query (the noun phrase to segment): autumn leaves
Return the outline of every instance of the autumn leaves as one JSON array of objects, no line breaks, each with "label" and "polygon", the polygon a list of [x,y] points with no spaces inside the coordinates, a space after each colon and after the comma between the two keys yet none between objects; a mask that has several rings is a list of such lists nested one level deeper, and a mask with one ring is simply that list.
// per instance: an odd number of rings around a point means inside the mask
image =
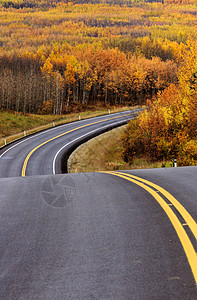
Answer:
[{"label": "autumn leaves", "polygon": [[140,115],[136,121],[130,123],[124,136],[124,157],[126,161],[132,162],[133,158],[141,155],[147,157],[151,160],[163,160],[165,161],[177,158],[179,166],[184,165],[196,165],[197,161],[197,75],[197,42],[189,42],[187,51],[185,52],[184,59],[180,67],[178,74],[179,84],[177,85],[172,84],[161,93],[158,96],[155,100],[149,101],[147,103],[147,109],[144,113]]},{"label": "autumn leaves", "polygon": [[104,49],[98,45],[87,45],[72,47],[64,45],[64,47],[59,46],[40,48],[36,54],[29,52],[16,56],[17,55],[9,56],[5,55],[0,57],[1,80],[0,84],[2,92],[0,95],[1,108],[32,113],[45,112],[57,114],[66,113],[69,109],[71,105],[84,104],[93,104],[100,103],[105,105],[109,105],[128,103],[132,105],[137,104],[143,104],[146,98],[156,95],[159,90],[162,90],[171,83],[176,83],[177,77],[177,65],[172,61],[163,61],[159,58],[152,58],[150,61],[142,56],[137,57],[133,55],[129,57],[118,49]]},{"label": "autumn leaves", "polygon": [[188,34],[195,37],[195,16],[191,7],[187,7],[188,13],[184,14],[179,6],[173,6],[170,15],[168,5],[164,6],[160,3],[135,3],[124,1],[118,3],[122,5],[110,5],[105,3],[83,4],[68,3],[64,1],[33,1],[35,6],[27,5],[17,8],[26,1],[13,0],[14,6],[5,6],[0,3],[0,107],[4,109],[33,113],[46,113],[61,114],[71,111],[73,106],[104,105],[128,104],[132,105],[139,104],[144,104],[147,98],[151,98],[171,84],[177,82],[177,71],[185,49]]}]

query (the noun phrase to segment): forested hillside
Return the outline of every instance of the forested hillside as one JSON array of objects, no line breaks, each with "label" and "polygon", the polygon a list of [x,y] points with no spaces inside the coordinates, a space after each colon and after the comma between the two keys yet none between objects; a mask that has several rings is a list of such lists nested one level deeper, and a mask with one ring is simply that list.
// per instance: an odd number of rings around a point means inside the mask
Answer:
[{"label": "forested hillside", "polygon": [[185,54],[190,50],[189,41],[195,41],[197,36],[196,1],[164,1],[164,3],[151,3],[126,0],[118,1],[109,0],[105,1],[51,1],[47,0],[35,1],[14,0],[10,1],[2,0],[0,4],[0,107],[4,109],[32,113],[49,113],[60,114],[68,112],[75,106],[79,105],[83,106],[99,104],[105,105],[126,104],[145,104],[147,99],[151,99],[172,84],[177,85],[180,67],[183,62]]}]

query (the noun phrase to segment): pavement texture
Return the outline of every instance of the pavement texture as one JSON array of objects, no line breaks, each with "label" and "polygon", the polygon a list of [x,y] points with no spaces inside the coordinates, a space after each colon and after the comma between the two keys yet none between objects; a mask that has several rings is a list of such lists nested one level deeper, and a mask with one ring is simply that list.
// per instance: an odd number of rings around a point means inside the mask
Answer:
[{"label": "pavement texture", "polygon": [[[1,179],[0,216],[1,243],[0,294],[0,299],[196,299],[196,286],[186,257],[178,237],[171,223],[165,213],[152,196],[140,187],[125,180],[108,174],[96,173],[85,174],[38,176],[18,178]],[[196,197],[197,187],[192,183],[197,174],[197,168],[167,169],[129,172],[135,175],[148,179],[158,178],[155,181],[174,193],[195,219],[196,217]],[[169,178],[173,175],[176,179],[177,189]]]}]

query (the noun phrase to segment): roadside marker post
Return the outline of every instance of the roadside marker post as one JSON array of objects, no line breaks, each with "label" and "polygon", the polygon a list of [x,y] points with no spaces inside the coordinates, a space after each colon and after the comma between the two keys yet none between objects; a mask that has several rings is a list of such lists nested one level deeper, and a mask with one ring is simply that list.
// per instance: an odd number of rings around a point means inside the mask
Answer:
[{"label": "roadside marker post", "polygon": [[26,131],[24,129],[24,136],[26,136]]},{"label": "roadside marker post", "polygon": [[6,146],[7,143],[6,138],[4,138],[4,142]]},{"label": "roadside marker post", "polygon": [[53,122],[53,128],[55,125],[54,120]]},{"label": "roadside marker post", "polygon": [[110,114],[110,109],[108,109],[108,113]]},{"label": "roadside marker post", "polygon": [[174,162],[174,167],[177,167],[177,159],[175,157]]},{"label": "roadside marker post", "polygon": [[79,120],[81,120],[81,117],[79,113]]}]

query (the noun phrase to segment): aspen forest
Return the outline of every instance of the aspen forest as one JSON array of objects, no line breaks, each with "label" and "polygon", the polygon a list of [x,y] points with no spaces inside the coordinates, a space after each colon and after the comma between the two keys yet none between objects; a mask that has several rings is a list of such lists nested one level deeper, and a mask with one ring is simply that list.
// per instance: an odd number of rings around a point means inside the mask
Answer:
[{"label": "aspen forest", "polygon": [[151,99],[171,84],[178,84],[178,70],[183,57],[183,53],[188,50],[187,41],[196,39],[196,6],[188,1],[180,4],[169,1],[164,3],[158,2],[110,1],[75,1],[71,2],[63,1],[29,1],[17,0],[9,1],[1,0],[0,5],[0,108],[25,113],[45,113],[60,114],[72,111],[73,107],[85,107],[98,104],[103,105],[130,104],[128,105],[145,104],[147,99]]},{"label": "aspen forest", "polygon": [[124,159],[130,163],[135,155],[143,155],[148,156],[153,160],[165,160],[180,157],[182,164],[195,164],[197,160],[197,144],[196,139],[197,129],[197,95],[196,91],[197,79],[197,2],[193,0],[167,0],[155,1],[121,0],[75,0],[71,1],[29,0],[0,0],[0,109],[25,114],[50,114],[59,115],[69,113],[77,109],[82,110],[92,106],[141,105],[146,105],[147,109],[135,121],[130,123],[123,138],[124,146]]}]

